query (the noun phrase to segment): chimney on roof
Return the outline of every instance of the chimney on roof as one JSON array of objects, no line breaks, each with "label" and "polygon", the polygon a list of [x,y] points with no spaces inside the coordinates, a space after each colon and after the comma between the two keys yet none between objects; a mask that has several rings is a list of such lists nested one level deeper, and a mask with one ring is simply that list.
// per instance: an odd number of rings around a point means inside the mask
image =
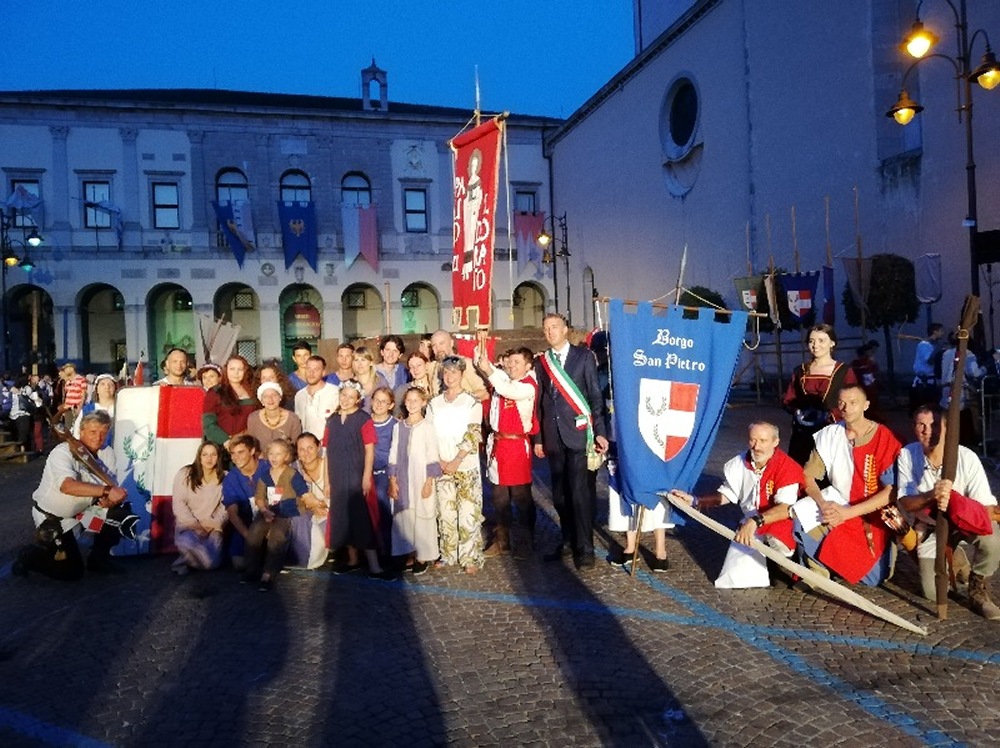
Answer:
[{"label": "chimney on roof", "polygon": [[387,85],[387,72],[378,68],[373,57],[371,65],[361,71],[362,95],[363,110],[368,111],[387,111],[388,106]]}]

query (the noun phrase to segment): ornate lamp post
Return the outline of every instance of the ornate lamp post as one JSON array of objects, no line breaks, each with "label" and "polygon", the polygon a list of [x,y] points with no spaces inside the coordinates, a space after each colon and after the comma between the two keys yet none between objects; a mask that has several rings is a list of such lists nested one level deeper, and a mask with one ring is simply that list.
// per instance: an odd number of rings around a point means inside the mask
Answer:
[{"label": "ornate lamp post", "polygon": [[[547,219],[550,223],[552,230],[550,234],[543,229],[536,239],[544,252],[542,262],[553,266],[553,283],[555,291],[555,306],[557,313],[559,310],[559,295],[556,258],[561,256],[564,260],[565,279],[565,300],[567,321],[572,324],[571,314],[569,260],[571,255],[568,248],[567,216],[565,212],[560,216],[552,215]],[[557,228],[559,235],[558,241],[556,237]]]},{"label": "ornate lamp post", "polygon": [[[29,272],[35,267],[29,255],[30,248],[37,248],[42,242],[42,237],[38,234],[37,229],[33,227],[23,240],[12,239],[9,232],[13,226],[13,212],[0,211],[0,251],[2,251],[2,260],[0,264],[0,321],[2,326],[3,346],[3,363],[5,372],[10,370],[10,334],[8,320],[9,303],[7,291],[7,278],[8,270],[16,266],[21,267],[25,272]],[[20,244],[24,249],[24,257],[18,257],[14,251],[14,244]]]},{"label": "ornate lamp post", "polygon": [[[968,209],[964,224],[969,230],[969,246],[971,269],[971,287],[973,295],[978,295],[980,290],[977,249],[977,203],[972,121],[973,109],[973,81],[990,91],[1000,83],[1000,66],[991,48],[987,34],[983,29],[978,29],[969,37],[966,0],[960,0],[957,4],[951,0],[945,0],[955,16],[957,55],[953,57],[941,53],[927,54],[938,40],[937,36],[920,21],[919,13],[923,0],[917,6],[917,18],[901,47],[915,59],[904,75],[898,102],[885,114],[905,126],[924,108],[910,98],[905,87],[910,73],[925,60],[939,58],[951,62],[955,69],[959,93],[958,118],[964,125],[966,144],[966,162]],[[981,33],[985,44],[985,50],[980,65],[973,70],[971,66],[973,44]]]}]

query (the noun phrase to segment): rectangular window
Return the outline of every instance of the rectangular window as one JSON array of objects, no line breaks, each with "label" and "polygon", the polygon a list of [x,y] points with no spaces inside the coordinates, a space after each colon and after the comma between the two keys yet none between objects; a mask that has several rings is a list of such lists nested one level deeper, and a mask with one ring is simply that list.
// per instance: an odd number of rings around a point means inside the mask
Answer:
[{"label": "rectangular window", "polygon": [[217,186],[217,201],[221,203],[226,202],[233,202],[237,200],[248,200],[248,187],[244,185],[231,185],[221,184]]},{"label": "rectangular window", "polygon": [[106,181],[83,181],[84,203],[84,227],[89,228],[109,228],[111,224],[111,213],[94,207],[88,207],[88,204],[95,204],[104,201],[110,201],[110,183]]},{"label": "rectangular window", "polygon": [[249,290],[236,292],[234,296],[233,308],[237,310],[253,310],[254,306],[255,294]]},{"label": "rectangular window", "polygon": [[404,308],[415,308],[419,307],[419,292],[414,289],[408,289],[403,292],[401,296],[401,306]]},{"label": "rectangular window", "polygon": [[428,229],[427,210],[427,193],[425,189],[419,188],[406,188],[404,194],[405,231],[411,233],[426,233]]},{"label": "rectangular window", "polygon": [[153,227],[159,229],[176,229],[180,228],[179,215],[179,189],[176,183],[153,182],[152,186],[153,198]]},{"label": "rectangular window", "polygon": [[311,201],[311,187],[306,187],[288,186],[282,185],[280,191],[281,201],[286,202],[301,202],[306,203]]},{"label": "rectangular window", "polygon": [[532,213],[536,212],[536,194],[532,191],[515,191],[515,211],[521,213]]},{"label": "rectangular window", "polygon": [[[40,185],[38,180],[17,179],[11,181],[11,188],[12,192],[16,191],[20,187],[30,194],[36,197],[40,195]],[[35,219],[30,214],[17,210],[14,216],[13,226],[18,227],[35,227],[38,225]]]},{"label": "rectangular window", "polygon": [[235,350],[236,354],[241,356],[247,360],[253,366],[258,365],[258,344],[256,340],[252,339],[237,340]]},{"label": "rectangular window", "polygon": [[363,291],[349,291],[346,295],[346,306],[350,309],[364,309],[366,305],[365,292]]}]

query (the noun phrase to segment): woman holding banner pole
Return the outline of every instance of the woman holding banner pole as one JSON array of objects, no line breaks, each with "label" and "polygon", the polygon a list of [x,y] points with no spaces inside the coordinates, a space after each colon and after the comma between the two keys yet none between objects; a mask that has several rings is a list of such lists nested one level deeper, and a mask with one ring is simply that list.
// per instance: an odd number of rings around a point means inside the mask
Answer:
[{"label": "woman holding banner pole", "polygon": [[835,360],[833,356],[837,343],[836,333],[831,325],[818,324],[810,328],[808,339],[811,360],[796,367],[783,400],[784,407],[793,417],[788,454],[800,464],[804,465],[814,447],[813,434],[823,427],[840,419],[837,401],[839,391],[842,387],[858,383],[851,367]]}]

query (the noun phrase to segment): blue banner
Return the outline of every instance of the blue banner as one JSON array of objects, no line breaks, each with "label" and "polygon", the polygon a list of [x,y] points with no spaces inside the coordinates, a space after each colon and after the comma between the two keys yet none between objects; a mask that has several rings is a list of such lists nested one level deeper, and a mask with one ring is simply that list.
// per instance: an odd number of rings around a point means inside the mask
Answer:
[{"label": "blue banner", "polygon": [[800,273],[788,273],[781,276],[781,281],[786,297],[789,310],[799,323],[805,326],[811,326],[815,321],[816,299],[820,273],[816,271]]},{"label": "blue banner", "polygon": [[610,301],[610,332],[614,413],[622,496],[629,502],[652,508],[661,502],[656,493],[676,488],[690,492],[704,467],[720,425],[745,332],[748,314],[734,311],[717,322],[711,309],[702,310],[697,319],[685,319],[681,307],[656,312],[648,301],[626,308],[622,300]]},{"label": "blue banner", "polygon": [[310,202],[290,202],[278,201],[278,207],[285,261],[285,268],[288,269],[298,255],[302,256],[314,271],[318,270],[317,234],[314,204]]},{"label": "blue banner", "polygon": [[249,236],[246,228],[244,217],[249,218],[250,211],[248,202],[242,201],[237,215],[234,203],[228,201],[221,203],[212,200],[212,205],[218,221],[220,229],[237,262],[239,267],[243,266],[246,252],[253,249],[252,223],[249,227]]}]

